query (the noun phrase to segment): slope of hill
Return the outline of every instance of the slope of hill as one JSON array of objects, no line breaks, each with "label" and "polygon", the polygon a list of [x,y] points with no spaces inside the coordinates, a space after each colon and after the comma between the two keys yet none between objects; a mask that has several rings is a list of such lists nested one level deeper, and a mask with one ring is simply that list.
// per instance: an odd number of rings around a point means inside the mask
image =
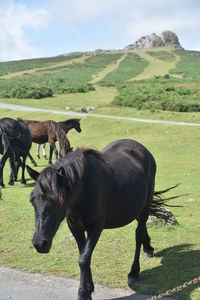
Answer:
[{"label": "slope of hill", "polygon": [[88,92],[98,90],[98,94],[104,86],[111,87],[117,89],[118,95],[114,92],[113,95],[113,105],[127,106],[134,107],[141,109],[147,109],[151,108],[158,109],[184,111],[200,111],[200,91],[199,86],[200,76],[199,72],[200,64],[200,52],[179,50],[174,50],[171,48],[160,48],[141,50],[136,50],[128,52],[118,51],[114,51],[95,53],[79,53],[75,55],[64,56],[0,63],[0,97],[8,102],[10,98],[17,98],[24,99],[24,105],[28,98],[40,98],[69,93],[86,93],[85,99]]}]

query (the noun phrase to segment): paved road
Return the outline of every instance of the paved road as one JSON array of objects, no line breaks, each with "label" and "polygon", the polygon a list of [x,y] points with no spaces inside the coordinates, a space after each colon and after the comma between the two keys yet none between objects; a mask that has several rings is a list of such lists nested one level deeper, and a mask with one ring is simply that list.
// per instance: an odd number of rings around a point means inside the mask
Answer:
[{"label": "paved road", "polygon": [[[79,282],[76,280],[53,276],[47,276],[39,274],[34,273],[28,273],[15,270],[3,267],[0,267],[0,300],[67,300],[77,300],[77,293]],[[129,289],[113,289],[105,287],[99,285],[95,285],[95,294],[93,294],[93,300],[101,300],[105,299],[120,300],[144,300],[150,298],[144,295],[138,295],[134,293]]]},{"label": "paved road", "polygon": [[181,122],[162,120],[155,120],[149,119],[137,118],[118,116],[109,115],[90,113],[83,113],[68,111],[67,112],[63,111],[52,110],[48,109],[44,109],[29,107],[17,105],[2,103],[0,103],[0,109],[6,109],[22,111],[37,112],[41,112],[50,113],[73,116],[88,117],[105,118],[123,120],[134,121],[136,122],[151,123],[166,124],[188,126],[200,126],[200,123]]}]

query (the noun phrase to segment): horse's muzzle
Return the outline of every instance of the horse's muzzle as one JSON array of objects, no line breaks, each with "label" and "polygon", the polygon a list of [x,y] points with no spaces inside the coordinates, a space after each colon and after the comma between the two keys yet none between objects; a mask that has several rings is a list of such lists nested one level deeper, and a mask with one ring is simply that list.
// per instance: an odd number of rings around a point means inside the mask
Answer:
[{"label": "horse's muzzle", "polygon": [[51,247],[51,243],[50,243],[46,240],[42,240],[40,241],[33,241],[33,245],[37,251],[37,252],[42,253],[48,253]]}]

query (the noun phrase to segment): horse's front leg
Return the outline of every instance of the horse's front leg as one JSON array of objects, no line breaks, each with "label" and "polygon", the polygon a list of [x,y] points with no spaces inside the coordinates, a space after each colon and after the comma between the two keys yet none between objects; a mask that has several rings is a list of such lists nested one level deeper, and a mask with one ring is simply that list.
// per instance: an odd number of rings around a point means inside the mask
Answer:
[{"label": "horse's front leg", "polygon": [[26,184],[25,173],[25,164],[26,158],[24,155],[22,162],[22,172],[21,183]]},{"label": "horse's front leg", "polygon": [[34,166],[37,167],[37,163],[36,162],[30,153],[29,151],[28,155],[31,161],[31,164],[32,162]]},{"label": "horse's front leg", "polygon": [[0,186],[4,188],[5,186],[3,180],[3,169],[7,159],[8,159],[9,155],[9,151],[7,151],[9,150],[5,151],[0,161]]},{"label": "horse's front leg", "polygon": [[101,227],[97,225],[89,230],[88,232],[86,241],[84,247],[80,253],[79,259],[80,275],[80,284],[78,294],[78,300],[90,300],[92,299],[91,295],[94,291],[94,287],[90,265],[91,263],[91,257],[96,244],[100,236],[102,229]]},{"label": "horse's front leg", "polygon": [[54,141],[51,141],[50,144],[50,150],[49,163],[52,164],[52,155],[53,151],[54,151],[56,158],[57,161],[58,157],[58,152]]},{"label": "horse's front leg", "polygon": [[37,145],[37,156],[39,160],[40,158],[40,146],[42,145],[38,144]]},{"label": "horse's front leg", "polygon": [[50,145],[49,156],[49,164],[52,164],[52,157],[53,153],[53,149]]},{"label": "horse's front leg", "polygon": [[94,285],[92,280],[92,276],[90,266],[91,259],[92,253],[97,242],[100,236],[102,229],[99,225],[98,225],[94,227],[89,231],[88,232],[87,239],[86,239],[84,230],[79,224],[75,224],[73,223],[69,220],[67,220],[68,224],[69,227],[77,243],[79,251],[79,255],[80,277],[80,284],[78,294],[78,299],[81,300],[92,300],[91,295],[94,290]]}]

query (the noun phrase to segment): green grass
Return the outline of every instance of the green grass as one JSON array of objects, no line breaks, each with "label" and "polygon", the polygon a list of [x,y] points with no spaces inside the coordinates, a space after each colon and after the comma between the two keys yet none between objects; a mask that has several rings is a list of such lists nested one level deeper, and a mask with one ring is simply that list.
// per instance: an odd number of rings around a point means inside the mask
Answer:
[{"label": "green grass", "polygon": [[146,53],[154,57],[155,58],[169,62],[175,61],[176,60],[176,56],[172,53],[168,51],[162,50],[160,51],[146,51]]},{"label": "green grass", "polygon": [[79,55],[77,54],[78,55],[61,56],[46,58],[35,59],[31,59],[16,61],[4,62],[0,62],[0,76],[2,76],[15,72],[27,71],[33,69],[39,69],[49,65],[55,64],[67,61],[81,56],[79,53]]},{"label": "green grass", "polygon": [[200,67],[200,52],[198,51],[188,51],[181,50],[173,52],[180,57],[180,61],[177,64],[175,69],[171,70],[170,74],[175,74],[180,75],[182,76],[184,81],[193,82],[195,81],[198,82],[200,81],[200,71],[199,73]]},{"label": "green grass", "polygon": [[120,84],[134,77],[143,71],[144,69],[148,64],[148,62],[135,53],[128,53],[124,60],[119,64],[118,68],[109,73],[104,77],[100,83],[101,85],[108,86],[115,86]]},{"label": "green grass", "polygon": [[[136,290],[139,292],[156,294],[179,285],[198,276],[200,272],[200,252],[199,235],[200,229],[199,218],[200,212],[199,197],[199,138],[199,128],[191,127],[151,124],[145,124],[128,121],[88,118],[81,118],[82,134],[73,131],[69,132],[69,138],[73,147],[90,143],[100,149],[113,140],[120,138],[133,138],[144,144],[153,154],[157,163],[156,190],[163,189],[179,182],[182,184],[170,194],[188,194],[172,202],[183,207],[171,208],[179,222],[178,226],[172,227],[159,225],[155,226],[149,226],[149,232],[155,252],[155,257],[147,260],[141,259],[141,281],[137,283]],[[7,186],[3,193],[3,198],[0,202],[0,264],[29,271],[67,276],[79,278],[78,253],[75,241],[68,239],[70,233],[67,225],[63,222],[54,240],[51,252],[47,255],[37,254],[31,245],[31,240],[34,229],[34,213],[29,200],[29,195],[34,185],[32,181],[28,179],[27,186],[22,186],[19,182],[13,187]],[[136,222],[122,228],[104,231],[95,249],[92,261],[92,267],[94,282],[116,287],[127,287],[127,275],[130,270],[135,246],[134,234]],[[15,118],[19,116],[28,119],[45,119],[64,120],[66,116],[61,116],[50,114],[39,114],[5,111],[0,110],[0,117],[7,116]],[[197,300],[199,299],[198,285],[194,285],[176,294],[179,298]],[[38,171],[47,166],[47,162],[42,159],[39,163]],[[5,184],[8,180],[9,168],[6,164]],[[33,145],[32,154],[35,154],[36,145]]]}]

